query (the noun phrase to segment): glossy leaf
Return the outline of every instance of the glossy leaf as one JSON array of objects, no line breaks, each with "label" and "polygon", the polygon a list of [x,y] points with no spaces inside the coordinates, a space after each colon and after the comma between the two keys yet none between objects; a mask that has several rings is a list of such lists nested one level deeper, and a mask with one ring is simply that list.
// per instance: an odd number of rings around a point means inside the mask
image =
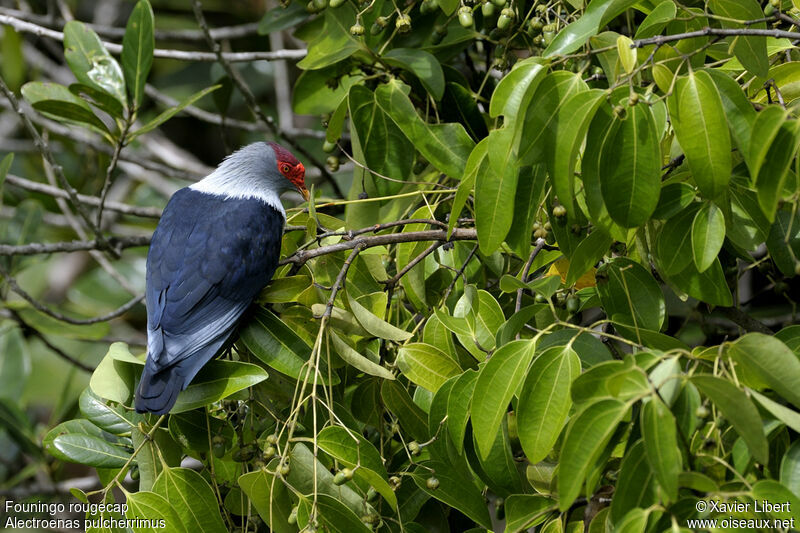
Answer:
[{"label": "glossy leaf", "polygon": [[234,393],[263,381],[268,377],[267,372],[257,365],[241,362],[227,362],[219,360],[209,363],[201,369],[188,388],[179,394],[177,401],[171,411],[173,414],[191,410],[217,401],[227,397]]},{"label": "glossy leaf", "polygon": [[692,252],[695,266],[701,274],[712,265],[722,247],[725,236],[725,220],[722,212],[714,203],[706,203],[697,213],[694,218],[691,229]]},{"label": "glossy leaf", "polygon": [[572,348],[556,346],[544,351],[536,357],[522,385],[517,406],[517,419],[520,443],[529,461],[535,464],[547,457],[561,432],[565,423],[572,404],[570,393],[570,387],[575,378],[580,374],[581,364],[576,352]]},{"label": "glossy leaf", "polygon": [[140,0],[135,6],[128,20],[123,40],[123,45],[121,59],[126,85],[133,109],[138,109],[141,105],[145,86],[152,62],[155,43],[154,36],[154,15],[148,0]]},{"label": "glossy leaf", "polygon": [[762,165],[766,158],[768,152],[782,125],[786,117],[785,112],[780,106],[767,106],[757,114],[752,126],[752,133],[749,151],[744,154],[747,165],[750,171],[751,178],[757,179]]},{"label": "glossy leaf", "polygon": [[599,295],[606,313],[612,320],[635,327],[659,331],[665,318],[665,305],[661,290],[654,278],[644,267],[626,258],[616,258],[598,271],[601,276],[597,286]]},{"label": "glossy leaf", "polygon": [[[460,471],[445,463],[432,461],[424,465],[428,468],[415,470],[413,478],[418,487],[430,496],[459,510],[483,527],[491,528],[491,521],[483,497],[477,488],[469,479],[462,476]],[[439,486],[434,490],[427,487],[427,477],[434,475],[439,481]]]},{"label": "glossy leaf", "polygon": [[93,393],[91,389],[87,387],[81,394],[79,398],[79,406],[82,414],[93,423],[102,429],[112,434],[119,435],[126,433],[130,433],[131,429],[135,425],[125,416],[126,412],[117,407],[109,406]]},{"label": "glossy leaf", "polygon": [[720,95],[710,76],[704,71],[692,73],[678,80],[673,93],[668,100],[670,116],[677,138],[683,150],[695,181],[703,194],[712,199],[718,198],[728,186],[731,173],[730,136]]},{"label": "glossy leaf", "polygon": [[586,476],[599,458],[628,409],[627,405],[617,399],[604,399],[591,404],[573,418],[568,426],[561,451],[558,476],[559,508],[562,512],[570,507],[579,494]]},{"label": "glossy leaf", "polygon": [[475,386],[478,376],[478,372],[474,370],[467,370],[460,376],[452,386],[448,400],[447,412],[448,419],[447,428],[458,452],[463,452],[465,434],[471,408],[471,403],[473,396]]},{"label": "glossy leaf", "polygon": [[545,57],[570,54],[581,48],[588,39],[594,35],[610,21],[624,11],[635,4],[635,0],[591,0],[582,16],[559,32],[555,39],[549,44],[543,53]]},{"label": "glossy leaf", "polygon": [[645,450],[650,467],[654,471],[659,484],[664,491],[668,501],[676,501],[678,497],[678,475],[681,471],[682,459],[677,440],[676,421],[669,409],[658,397],[653,397],[643,405],[641,412],[641,424]]},{"label": "glossy leaf", "polygon": [[756,187],[758,194],[758,200],[764,214],[770,222],[774,220],[779,201],[782,199],[788,171],[800,143],[800,120],[787,120],[781,124],[772,142],[756,179]]},{"label": "glossy leaf", "polygon": [[394,48],[383,55],[382,60],[390,65],[400,67],[413,73],[418,78],[425,88],[436,101],[441,100],[445,89],[445,80],[441,65],[437,59],[431,54],[423,50],[410,48]]},{"label": "glossy leaf", "polygon": [[326,9],[324,13],[324,27],[308,45],[309,52],[302,60],[297,63],[298,67],[305,70],[314,70],[323,68],[348,58],[362,47],[359,43],[350,33],[349,29],[356,19],[355,9],[352,4],[346,3],[336,9]]},{"label": "glossy leaf", "polygon": [[387,474],[378,451],[374,446],[359,435],[348,431],[344,427],[330,426],[320,431],[316,438],[320,448],[354,471],[355,476],[362,479],[371,485],[383,496],[393,509],[397,509],[397,499],[388,482]]},{"label": "glossy leaf", "polygon": [[130,452],[112,444],[100,437],[92,435],[75,433],[66,433],[57,436],[53,439],[51,453],[61,460],[78,463],[97,468],[120,468],[125,465],[130,457]]},{"label": "glossy leaf", "polygon": [[660,181],[661,155],[659,143],[660,139],[652,114],[647,106],[636,105],[628,108],[624,119],[616,118],[611,127],[615,132],[608,148],[602,153],[599,164],[601,193],[610,217],[617,223],[625,228],[637,227],[649,219],[658,203],[661,185]]},{"label": "glossy leaf", "polygon": [[126,517],[135,524],[141,523],[146,525],[130,528],[136,533],[155,533],[163,528],[148,526],[146,524],[164,524],[163,530],[179,533],[188,533],[187,529],[172,504],[164,497],[153,492],[145,491],[141,491],[134,493],[127,493],[127,506]]},{"label": "glossy leaf", "polygon": [[265,469],[260,469],[243,475],[238,478],[238,483],[242,490],[248,497],[258,514],[271,529],[277,533],[297,533],[297,527],[289,524],[288,519],[293,504],[288,487],[279,479]]},{"label": "glossy leaf", "polygon": [[[475,185],[475,214],[479,245],[484,254],[491,254],[500,246],[510,229],[513,218],[513,207],[519,169],[515,162],[516,158],[512,147],[513,139],[513,131],[508,128],[491,131],[488,140],[487,152],[489,164],[480,168],[484,171],[477,173]],[[499,155],[500,164],[495,164],[492,153]]]},{"label": "glossy leaf", "polygon": [[80,82],[110,94],[126,107],[127,99],[125,93],[125,81],[122,70],[119,64],[109,53],[95,32],[82,22],[71,20],[64,27],[64,54],[71,71]]},{"label": "glossy leaf", "polygon": [[504,503],[506,518],[506,522],[505,533],[515,533],[523,531],[544,521],[548,515],[548,511],[554,510],[554,506],[552,500],[541,495],[519,494],[515,494],[508,497]]},{"label": "glossy leaf", "polygon": [[766,464],[768,457],[768,445],[762,426],[761,419],[755,407],[748,397],[732,383],[717,377],[706,375],[694,375],[691,382],[699,389],[701,393],[707,396],[722,413],[746,443],[752,455],[759,461]]},{"label": "glossy leaf", "polygon": [[760,333],[748,333],[729,345],[728,352],[731,357],[749,373],[753,373],[766,383],[772,389],[795,406],[800,409],[800,359],[782,342],[777,338]]},{"label": "glossy leaf", "polygon": [[489,110],[491,118],[503,115],[508,120],[516,121],[520,110],[527,109],[528,104],[546,71],[546,63],[539,58],[532,57],[517,63],[509,74],[502,78],[492,94]]},{"label": "glossy leaf", "polygon": [[412,334],[393,325],[379,318],[363,306],[352,296],[348,295],[348,303],[352,312],[363,328],[373,335],[379,338],[395,341],[404,341],[410,338]]},{"label": "glossy leaf", "polygon": [[94,113],[85,101],[71,93],[66,87],[53,83],[46,83],[35,81],[25,84],[22,88],[22,95],[34,108],[46,115],[57,120],[63,120],[68,122],[86,125],[102,133],[108,134],[108,128]]},{"label": "glossy leaf", "polygon": [[521,340],[508,343],[496,351],[481,369],[476,382],[471,409],[471,416],[478,451],[485,459],[490,451],[501,421],[507,410],[511,398],[515,395],[527,372],[528,367],[534,355],[535,341]]},{"label": "glossy leaf", "polygon": [[710,68],[707,72],[717,87],[731,134],[732,139],[746,159],[749,152],[751,135],[753,128],[753,124],[757,116],[756,112],[737,82],[726,74]]},{"label": "glossy leaf", "polygon": [[675,18],[677,10],[674,2],[670,0],[666,0],[659,3],[645,18],[639,26],[635,34],[635,39],[645,39],[660,34],[669,22]]},{"label": "glossy leaf", "polygon": [[154,493],[158,494],[171,504],[184,526],[189,531],[205,533],[221,533],[227,531],[218,508],[217,501],[212,488],[200,474],[188,468],[166,468],[161,472],[152,489]]},{"label": "glossy leaf", "polygon": [[449,378],[461,373],[461,368],[453,359],[433,345],[422,343],[412,343],[401,346],[397,358],[397,364],[401,371],[408,379],[432,392],[436,392],[441,385]]},{"label": "glossy leaf", "polygon": [[422,409],[416,405],[406,390],[396,381],[390,381],[386,380],[381,386],[381,390],[380,395],[387,409],[397,417],[402,427],[410,434],[412,438],[420,442],[425,442],[429,437],[427,417]]},{"label": "glossy leaf", "polygon": [[[767,53],[766,36],[750,36],[740,36],[735,39],[733,46],[733,51],[736,57],[749,72],[758,77],[767,77],[769,65]],[[757,20],[763,16],[763,10],[756,0],[710,0],[709,6],[715,14],[731,19],[743,21]],[[744,27],[743,24],[733,22],[722,18],[721,23],[724,28],[731,28]],[[762,22],[752,24],[747,24],[746,28],[766,29],[766,24]]]}]

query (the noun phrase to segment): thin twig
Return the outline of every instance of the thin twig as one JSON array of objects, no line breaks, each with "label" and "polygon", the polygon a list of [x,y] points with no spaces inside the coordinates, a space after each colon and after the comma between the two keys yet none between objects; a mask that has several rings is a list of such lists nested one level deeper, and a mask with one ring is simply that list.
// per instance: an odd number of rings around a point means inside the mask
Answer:
[{"label": "thin twig", "polygon": [[[477,251],[479,247],[477,243],[472,249],[464,262],[457,272],[454,278],[448,286],[443,295],[442,300],[444,302],[446,301],[458,280],[464,273],[469,263],[472,259]],[[465,276],[465,283],[467,281]]]},{"label": "thin twig", "polygon": [[[79,241],[48,243],[31,243],[23,245],[6,245],[0,244],[0,256],[21,256],[67,252],[78,252],[96,250],[100,249],[98,242],[94,240],[88,241]],[[109,243],[114,249],[119,250],[128,248],[146,246],[150,244],[151,236],[132,236],[130,237],[109,237]]]},{"label": "thin twig", "polygon": [[106,201],[107,195],[112,183],[113,173],[117,166],[121,152],[125,144],[125,139],[131,124],[130,120],[126,118],[124,125],[121,129],[118,141],[115,145],[113,154],[107,168],[103,186],[101,192],[96,215],[96,225],[102,229],[102,218],[104,206]]},{"label": "thin twig", "polygon": [[422,252],[413,259],[394,276],[392,278],[380,281],[387,286],[387,290],[392,290],[402,277],[434,251],[446,243],[443,241],[435,241]]},{"label": "thin twig", "polygon": [[[537,256],[544,247],[546,243],[545,239],[541,238],[537,238],[535,245],[531,253],[522,270],[521,277],[522,283],[526,283],[531,266]],[[515,312],[519,312],[521,308],[523,289],[519,288],[516,293]]]},{"label": "thin twig", "polygon": [[75,325],[89,325],[108,321],[119,317],[139,303],[144,299],[144,295],[137,296],[130,300],[122,306],[115,310],[105,315],[88,319],[75,319],[64,315],[47,307],[21,288],[16,279],[7,272],[4,267],[0,266],[0,277],[4,278],[8,284],[10,289],[26,301],[37,310],[59,321]]},{"label": "thin twig", "polygon": [[[261,60],[271,61],[276,60],[299,60],[306,56],[307,50],[297,50],[288,49],[284,50],[249,52],[220,52],[227,62],[249,62]],[[0,14],[0,24],[8,25],[20,32],[29,33],[42,37],[47,37],[59,41],[64,41],[64,32],[57,31],[9,16],[4,14]],[[174,59],[178,60],[200,62],[214,62],[219,59],[215,53],[166,49],[154,49],[153,54],[154,58]],[[111,54],[120,55],[123,47],[119,44],[108,42],[102,43]]]},{"label": "thin twig", "polygon": [[779,38],[786,38],[794,40],[800,39],[800,33],[774,29],[736,28],[732,29],[726,28],[715,28],[707,27],[703,29],[690,32],[661,36],[661,35],[644,39],[634,40],[630,46],[632,48],[639,48],[653,44],[658,45],[681,40],[706,36],[719,36],[723,37],[732,36],[759,36]]},{"label": "thin twig", "polygon": [[11,316],[19,325],[22,329],[24,333],[28,333],[33,335],[40,339],[45,346],[59,356],[78,368],[89,373],[93,373],[95,369],[63,351],[63,350],[51,343],[44,335],[44,334],[25,322],[19,314],[15,311],[11,310]]},{"label": "thin twig", "polygon": [[342,198],[345,197],[338,184],[322,163],[293,137],[289,135],[276,124],[273,118],[266,115],[258,104],[253,93],[239,72],[234,68],[228,58],[222,51],[220,45],[211,35],[209,27],[202,11],[202,3],[198,0],[193,0],[192,5],[198,24],[205,34],[209,46],[219,62],[229,77],[237,87],[243,96],[247,105],[256,118],[266,125],[275,135],[280,137],[299,153],[306,157],[310,162],[320,170],[322,176],[332,187],[336,195]]},{"label": "thin twig", "polygon": [[[12,185],[23,189],[48,195],[56,198],[69,199],[69,194],[65,191],[57,187],[42,183],[29,180],[9,173],[6,177],[6,184]],[[131,206],[123,203],[112,201],[107,201],[105,207],[106,209],[124,214],[148,218],[160,218],[162,209],[150,207]],[[77,194],[76,198],[79,203],[94,207],[100,205],[100,199],[92,196]]]}]

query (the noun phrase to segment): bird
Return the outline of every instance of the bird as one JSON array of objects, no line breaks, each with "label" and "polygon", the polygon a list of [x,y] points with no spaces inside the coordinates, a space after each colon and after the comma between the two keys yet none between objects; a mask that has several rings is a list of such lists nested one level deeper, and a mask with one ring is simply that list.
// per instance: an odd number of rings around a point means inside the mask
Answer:
[{"label": "bird", "polygon": [[138,413],[168,414],[176,402],[179,392],[185,389],[203,366],[227,347],[241,317],[261,290],[271,279],[278,265],[286,214],[279,196],[285,191],[297,190],[307,201],[310,196],[305,184],[305,167],[289,150],[274,142],[256,142],[243,147],[226,157],[213,172],[201,180],[176,192],[168,202],[153,234],[146,262],[147,356],[135,397],[135,408]]}]

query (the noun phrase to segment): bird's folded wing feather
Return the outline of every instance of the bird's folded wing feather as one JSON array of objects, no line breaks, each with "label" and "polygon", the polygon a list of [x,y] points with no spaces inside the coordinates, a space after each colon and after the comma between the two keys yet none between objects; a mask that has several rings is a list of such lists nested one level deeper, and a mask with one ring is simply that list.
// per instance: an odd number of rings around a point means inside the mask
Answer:
[{"label": "bird's folded wing feather", "polygon": [[166,209],[152,240],[148,257],[146,297],[148,316],[149,356],[157,368],[165,368],[189,356],[230,333],[241,315],[274,273],[279,255],[284,217],[274,209],[257,200],[224,200],[218,197],[185,189],[175,194]]}]

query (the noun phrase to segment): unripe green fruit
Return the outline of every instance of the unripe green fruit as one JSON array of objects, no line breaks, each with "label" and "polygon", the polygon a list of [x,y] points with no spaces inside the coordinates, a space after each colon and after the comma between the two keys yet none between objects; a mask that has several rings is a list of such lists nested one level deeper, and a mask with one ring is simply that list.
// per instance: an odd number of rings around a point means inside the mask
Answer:
[{"label": "unripe green fruit", "polygon": [[423,1],[420,6],[420,13],[422,14],[426,14],[435,10],[437,6],[436,5],[435,3],[429,0],[423,0]]},{"label": "unripe green fruit", "polygon": [[503,30],[507,29],[510,25],[512,21],[513,20],[506,16],[501,14],[497,22],[497,27],[502,30]]},{"label": "unripe green fruit", "polygon": [[547,6],[544,4],[541,3],[537,5],[536,4],[535,11],[537,14],[541,14],[545,12],[547,10]]},{"label": "unripe green fruit", "polygon": [[344,485],[347,481],[346,477],[345,476],[342,471],[340,471],[335,474],[333,479],[333,483],[338,486]]},{"label": "unripe green fruit", "polygon": [[273,434],[266,437],[266,442],[273,445],[278,443],[278,436],[274,434]]},{"label": "unripe green fruit", "polygon": [[347,481],[349,481],[353,479],[353,477],[354,473],[352,469],[348,468],[345,468],[340,471],[344,476]]},{"label": "unripe green fruit", "polygon": [[411,29],[411,21],[410,17],[406,14],[401,14],[403,15],[399,15],[395,22],[396,28],[399,33],[408,33]]},{"label": "unripe green fruit", "polygon": [[427,488],[431,490],[435,490],[439,487],[440,483],[438,479],[436,477],[432,476],[431,477],[427,479],[426,484]]},{"label": "unripe green fruit", "polygon": [[314,0],[309,0],[305,8],[307,12],[312,14],[317,13],[321,10],[317,9],[313,1]]},{"label": "unripe green fruit", "polygon": [[567,298],[566,303],[566,309],[570,314],[574,314],[578,312],[580,306],[580,302],[578,297],[572,295]]},{"label": "unripe green fruit", "polygon": [[554,32],[547,31],[543,31],[542,36],[542,41],[544,45],[548,45],[551,43],[555,36]]},{"label": "unripe green fruit", "polygon": [[375,23],[381,27],[381,28],[385,28],[388,24],[389,22],[389,18],[384,16],[380,16],[376,19]]},{"label": "unripe green fruit", "polygon": [[332,155],[327,158],[326,162],[327,168],[328,166],[329,171],[334,172],[338,171],[340,163],[338,157]]},{"label": "unripe green fruit", "polygon": [[367,492],[366,497],[366,498],[368,502],[374,502],[377,498],[379,494],[373,487],[370,487]]},{"label": "unripe green fruit", "polygon": [[325,9],[328,5],[328,0],[311,0],[314,7],[317,11],[321,11]]},{"label": "unripe green fruit", "polygon": [[640,98],[638,94],[639,93],[635,93],[631,94],[628,100],[628,105],[630,106],[634,106],[638,104]]},{"label": "unripe green fruit", "polygon": [[408,444],[408,448],[411,454],[416,456],[420,454],[420,447],[419,445],[416,441],[412,441]]},{"label": "unripe green fruit", "polygon": [[350,27],[350,34],[356,36],[360,36],[364,34],[365,30],[363,26],[363,25],[358,22],[355,23],[355,24]]},{"label": "unripe green fruit", "polygon": [[495,6],[501,8],[505,6],[507,2],[507,0],[490,0]]},{"label": "unripe green fruit", "polygon": [[529,28],[533,31],[538,32],[542,31],[544,25],[540,18],[538,17],[533,17],[529,22]]},{"label": "unripe green fruit", "polygon": [[130,469],[130,475],[131,479],[135,481],[140,479],[140,473],[139,469],[137,465],[132,465]]},{"label": "unripe green fruit", "polygon": [[546,239],[548,233],[545,229],[541,228],[534,230],[534,237],[537,239]]},{"label": "unripe green fruit", "polygon": [[564,206],[560,205],[555,205],[557,206],[554,206],[552,211],[554,216],[558,217],[562,217],[566,215],[567,214],[566,209]]},{"label": "unripe green fruit", "polygon": [[290,514],[287,519],[288,524],[293,525],[297,523],[298,508],[296,506],[291,508]]},{"label": "unripe green fruit", "polygon": [[276,455],[277,451],[275,447],[271,445],[269,445],[264,449],[263,453],[263,457],[268,460],[272,458]]},{"label": "unripe green fruit", "polygon": [[213,444],[212,447],[212,452],[213,454],[217,459],[221,459],[225,454],[225,447],[224,443],[222,444]]},{"label": "unripe green fruit", "polygon": [[777,8],[779,8],[781,5],[781,0],[770,0],[769,3],[772,7]]},{"label": "unripe green fruit", "polygon": [[344,4],[346,0],[329,0],[328,4],[331,8],[335,8],[339,7]]},{"label": "unripe green fruit", "polygon": [[373,35],[377,35],[382,32],[384,28],[376,23],[373,23],[370,28],[370,34]]},{"label": "unripe green fruit", "polygon": [[537,35],[537,36],[533,38],[533,44],[540,47],[544,46],[544,39],[542,35]]},{"label": "unripe green fruit", "polygon": [[459,22],[461,26],[465,28],[469,28],[473,26],[474,21],[471,8],[464,6],[459,9],[458,14]]},{"label": "unripe green fruit", "polygon": [[710,413],[708,408],[704,406],[700,405],[702,406],[697,407],[695,411],[695,416],[699,418],[703,419],[708,417]]},{"label": "unripe green fruit", "polygon": [[592,74],[597,77],[602,76],[604,73],[602,67],[598,66],[594,66],[592,70]]},{"label": "unripe green fruit", "polygon": [[483,4],[482,3],[481,10],[484,17],[491,17],[493,14],[494,16],[495,8],[494,4],[487,2]]},{"label": "unripe green fruit", "polygon": [[285,477],[286,476],[290,473],[291,469],[289,463],[285,463],[280,466],[280,467],[279,471],[281,475]]},{"label": "unripe green fruit", "polygon": [[333,143],[326,140],[323,144],[322,149],[325,153],[329,153],[333,152],[336,148],[336,143]]}]

